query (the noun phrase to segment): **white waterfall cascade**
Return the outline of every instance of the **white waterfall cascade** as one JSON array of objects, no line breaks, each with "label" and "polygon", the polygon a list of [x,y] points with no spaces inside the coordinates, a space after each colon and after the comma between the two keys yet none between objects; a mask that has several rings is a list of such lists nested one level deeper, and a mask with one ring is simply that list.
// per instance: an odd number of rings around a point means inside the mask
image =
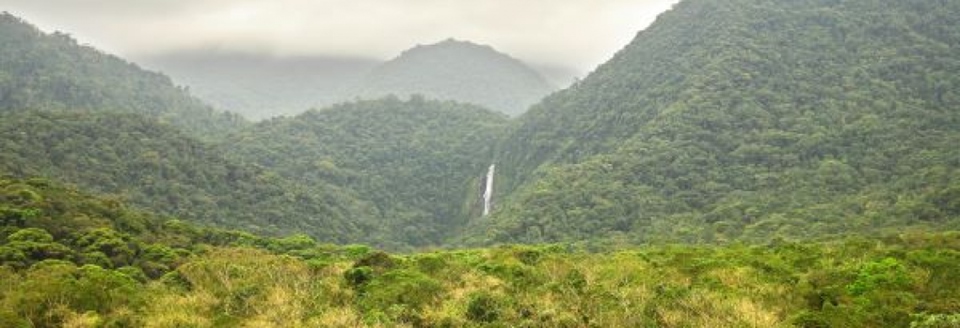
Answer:
[{"label": "white waterfall cascade", "polygon": [[483,197],[484,204],[483,211],[483,216],[487,216],[491,209],[491,202],[493,194],[493,183],[495,172],[495,164],[492,164],[489,168],[486,177],[485,190],[484,188]]}]

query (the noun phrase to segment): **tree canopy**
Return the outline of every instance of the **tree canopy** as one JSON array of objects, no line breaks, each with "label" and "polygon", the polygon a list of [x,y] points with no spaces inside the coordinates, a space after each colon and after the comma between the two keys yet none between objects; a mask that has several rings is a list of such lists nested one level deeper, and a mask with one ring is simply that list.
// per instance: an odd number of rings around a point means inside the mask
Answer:
[{"label": "tree canopy", "polygon": [[494,159],[494,151],[507,121],[506,116],[476,106],[429,100],[415,96],[407,101],[394,97],[338,105],[325,109],[312,111],[290,118],[278,118],[258,124],[228,139],[223,148],[242,162],[255,163],[282,176],[312,184],[329,183],[351,191],[374,204],[379,212],[381,230],[375,233],[379,242],[392,247],[439,245],[465,225],[468,218],[477,215],[482,176]]},{"label": "tree canopy", "polygon": [[239,115],[217,111],[194,98],[183,88],[174,85],[167,76],[144,70],[134,64],[86,45],[81,45],[69,35],[62,32],[47,34],[12,14],[4,12],[0,14],[0,101],[0,111],[49,110],[119,111],[137,113],[173,124],[196,136],[216,138],[246,123]]},{"label": "tree canopy", "polygon": [[473,242],[532,242],[611,237],[640,242],[663,240],[698,242],[765,239],[777,236],[804,238],[862,232],[913,225],[956,228],[958,220],[956,201],[960,132],[960,79],[949,73],[960,69],[957,53],[960,36],[947,26],[960,9],[956,2],[816,1],[712,1],[688,0],[663,15],[616,56],[579,83],[544,100],[523,117],[503,143],[498,170],[505,174],[498,198],[503,206],[491,221],[477,222]]}]

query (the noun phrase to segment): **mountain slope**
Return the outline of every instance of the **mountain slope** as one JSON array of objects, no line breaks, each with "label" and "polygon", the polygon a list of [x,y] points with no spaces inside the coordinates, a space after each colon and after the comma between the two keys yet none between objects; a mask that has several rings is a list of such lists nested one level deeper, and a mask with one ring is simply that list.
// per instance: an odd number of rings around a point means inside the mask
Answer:
[{"label": "mountain slope", "polygon": [[177,82],[190,87],[191,93],[216,107],[241,114],[249,119],[257,120],[283,115],[292,116],[313,108],[332,104],[341,100],[346,86],[353,84],[379,62],[362,58],[340,57],[286,57],[276,58],[264,55],[198,52],[183,52],[150,57],[143,60],[144,64],[169,74]]},{"label": "mountain slope", "polygon": [[352,94],[365,99],[377,98],[390,94],[401,96],[420,94],[432,99],[451,100],[475,104],[506,113],[514,116],[524,112],[530,105],[538,101],[554,89],[541,75],[521,62],[497,51],[490,47],[451,39],[435,44],[415,47],[404,52],[398,57],[376,68],[359,82],[353,89]]},{"label": "mountain slope", "polygon": [[43,176],[72,183],[94,192],[116,194],[143,208],[201,223],[273,234],[303,232],[328,242],[357,242],[365,239],[374,212],[368,203],[358,201],[350,192],[317,181],[308,186],[290,181],[262,168],[228,160],[223,153],[182,133],[171,126],[133,114],[105,112],[71,112],[25,111],[0,115],[0,171],[19,177]]},{"label": "mountain slope", "polygon": [[233,114],[217,112],[191,96],[183,89],[173,85],[169,78],[160,74],[146,71],[133,64],[85,45],[78,45],[75,40],[62,33],[45,34],[35,27],[8,13],[0,13],[0,111],[28,110],[33,109],[119,111],[144,114],[175,125],[196,135],[207,136],[221,135],[243,124],[242,118]]},{"label": "mountain slope", "polygon": [[480,180],[493,158],[493,152],[506,121],[504,116],[479,107],[448,102],[429,101],[415,95],[411,100],[402,101],[395,97],[337,105],[327,109],[308,112],[295,117],[270,120],[256,125],[232,138],[223,147],[244,161],[257,163],[284,176],[311,184],[326,181],[351,190],[377,205],[382,218],[380,237],[390,247],[437,245],[465,224],[466,218],[477,214]]},{"label": "mountain slope", "polygon": [[744,0],[723,1],[687,0],[666,13],[611,60],[581,82],[533,107],[506,139],[497,164],[506,188],[498,195],[504,207],[489,221],[478,222],[470,236],[472,242],[577,240],[602,237],[639,242],[658,240],[701,242],[736,240],[765,240],[774,236],[803,238],[907,226],[956,227],[960,213],[960,152],[956,146],[960,139],[960,79],[949,73],[960,69],[960,36],[950,22],[960,11],[958,2],[890,2],[869,0],[841,1],[814,0],[793,2]]}]

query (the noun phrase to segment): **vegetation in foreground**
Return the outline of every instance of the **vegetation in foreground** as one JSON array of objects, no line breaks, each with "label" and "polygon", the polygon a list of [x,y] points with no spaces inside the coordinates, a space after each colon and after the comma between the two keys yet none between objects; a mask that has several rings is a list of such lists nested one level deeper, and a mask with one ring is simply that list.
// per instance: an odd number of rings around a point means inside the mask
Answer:
[{"label": "vegetation in foreground", "polygon": [[777,241],[765,246],[732,245],[707,247],[662,245],[624,249],[576,245],[504,246],[483,249],[438,251],[394,256],[362,246],[335,246],[320,244],[308,237],[264,238],[241,232],[201,228],[135,211],[112,199],[91,197],[48,181],[1,179],[0,188],[0,327],[287,327],[314,326],[337,327],[783,327],[955,327],[960,317],[960,232],[915,232],[880,238],[853,237],[836,242],[804,243]]}]

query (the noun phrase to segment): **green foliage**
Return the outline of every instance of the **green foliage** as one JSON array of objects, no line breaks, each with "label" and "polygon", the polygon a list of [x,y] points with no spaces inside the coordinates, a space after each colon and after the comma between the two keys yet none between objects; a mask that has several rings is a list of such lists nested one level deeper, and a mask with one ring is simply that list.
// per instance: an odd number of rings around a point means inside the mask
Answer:
[{"label": "green foliage", "polygon": [[469,298],[466,315],[469,320],[481,323],[489,323],[497,321],[501,315],[500,307],[502,306],[502,301],[489,293],[482,291],[472,294]]},{"label": "green foliage", "polygon": [[0,246],[0,265],[8,265],[16,267],[24,266],[27,262],[27,256],[21,249],[7,246]]},{"label": "green foliage", "polygon": [[[309,326],[351,327],[372,326],[480,326],[725,327],[949,327],[959,309],[956,281],[960,272],[960,233],[906,233],[879,238],[854,238],[831,242],[791,242],[782,240],[763,246],[646,246],[587,253],[583,249],[597,249],[597,245],[508,246],[486,249],[444,251],[407,255],[391,254],[356,245],[345,247],[319,245],[304,234],[281,238],[264,238],[249,234],[196,227],[181,221],[165,221],[112,204],[113,200],[86,196],[49,182],[32,184],[26,181],[6,180],[6,190],[30,188],[44,201],[18,204],[0,195],[0,204],[15,209],[31,205],[44,213],[24,227],[6,227],[0,248],[5,265],[0,265],[0,322],[9,327],[90,325],[135,326]],[[23,243],[39,249],[56,245],[77,256],[21,251]],[[121,253],[123,261],[107,257]]]},{"label": "green foliage", "polygon": [[380,272],[391,269],[397,266],[396,260],[393,257],[386,253],[381,251],[375,251],[365,255],[365,256],[354,263],[354,267],[368,267],[375,268]]},{"label": "green foliage", "polygon": [[20,241],[14,240],[7,243],[6,247],[13,250],[13,257],[17,257],[17,253],[22,254],[31,263],[35,261],[52,258],[57,259],[72,259],[74,252],[69,248],[59,243],[51,241],[47,242],[25,241]]},{"label": "green foliage", "polygon": [[292,180],[302,181],[309,185],[332,183],[372,202],[378,210],[378,220],[369,232],[370,238],[351,240],[373,243],[378,246],[397,249],[441,244],[468,221],[480,198],[469,200],[473,206],[465,209],[462,205],[465,198],[478,186],[478,178],[484,175],[494,156],[494,148],[506,121],[506,117],[478,107],[447,102],[428,101],[418,96],[403,102],[394,96],[378,100],[342,104],[290,118],[280,118],[260,123],[232,137],[223,146],[242,162],[255,162]]},{"label": "green foliage", "polygon": [[80,45],[68,35],[60,32],[45,34],[37,28],[4,11],[0,16],[0,44],[4,45],[0,50],[0,112],[27,110],[77,110],[118,111],[143,114],[173,124],[199,136],[221,136],[245,123],[239,116],[215,111],[190,95],[185,89],[175,86],[168,77],[161,74],[145,71],[136,65],[88,46]]},{"label": "green foliage", "polygon": [[886,258],[882,260],[866,263],[861,269],[853,283],[847,286],[847,290],[854,296],[860,296],[879,288],[890,289],[895,289],[907,287],[911,284],[911,280],[906,269],[903,264],[893,258]]},{"label": "green foliage", "polygon": [[45,243],[49,243],[53,242],[53,237],[46,231],[42,229],[38,228],[25,228],[17,231],[7,237],[7,242],[22,242]]},{"label": "green foliage", "polygon": [[[322,181],[312,181],[309,185],[279,176],[261,168],[226,159],[226,154],[169,126],[132,114],[107,113],[47,112],[18,112],[0,115],[0,172],[11,172],[15,177],[44,176],[72,183],[94,192],[116,194],[119,199],[128,199],[137,206],[199,223],[271,234],[283,234],[306,231],[316,238],[331,242],[345,242],[362,240],[376,216],[374,208],[350,192]],[[0,221],[19,225],[43,215],[40,207],[20,206],[14,207],[0,207]],[[44,203],[33,195],[39,187],[7,184],[3,197],[14,203]],[[97,214],[90,219],[101,217]]]},{"label": "green foliage", "polygon": [[361,266],[357,267],[354,267],[344,272],[344,277],[350,286],[355,287],[361,287],[373,279],[374,275],[374,271],[371,267],[365,266]]},{"label": "green foliage", "polygon": [[443,292],[443,287],[439,282],[424,274],[417,271],[403,270],[392,270],[374,279],[364,286],[360,304],[363,309],[370,312],[386,310],[387,314],[396,320],[403,322],[417,320],[415,314],[421,311],[424,307],[437,304]]},{"label": "green foliage", "polygon": [[960,77],[945,73],[960,70],[960,62],[952,45],[960,42],[960,36],[943,26],[960,13],[960,5],[954,1],[912,2],[810,0],[806,1],[687,0],[665,13],[615,56],[582,81],[534,106],[509,132],[498,153],[498,210],[490,220],[477,221],[466,234],[467,244],[604,240],[609,243],[690,242],[699,243],[766,242],[779,236],[788,239],[828,238],[853,233],[874,234],[911,227],[918,229],[956,229],[960,222],[955,210],[955,188],[959,185],[960,95]]},{"label": "green foliage", "polygon": [[296,234],[287,237],[276,239],[267,247],[275,252],[286,253],[297,250],[302,250],[316,247],[316,241],[311,237],[304,234]]},{"label": "green foliage", "polygon": [[931,315],[919,314],[914,316],[914,320],[910,324],[910,328],[955,328],[960,327],[960,314],[933,314]]},{"label": "green foliage", "polygon": [[[75,67],[47,57],[87,55],[109,67],[118,61],[79,47],[65,35],[45,35],[9,15],[0,16],[0,55],[0,86],[24,85],[0,92],[0,104],[42,108],[0,115],[0,162],[13,176],[42,175],[126,195],[93,197],[46,179],[0,178],[0,327],[121,327],[461,327],[955,327],[960,307],[960,239],[957,202],[960,174],[956,81],[955,23],[960,3],[948,1],[812,0],[794,1],[743,0],[682,2],[586,80],[536,106],[496,145],[507,124],[502,116],[469,106],[411,98],[359,102],[260,124],[226,139],[223,152],[141,116],[48,111],[88,106],[114,106],[123,112],[143,104],[114,104],[124,97],[88,95]],[[436,244],[457,235],[470,220],[465,243],[572,241],[568,244],[437,251],[426,254],[391,254],[360,245],[337,247],[316,242],[372,241],[396,249]],[[477,180],[493,159],[502,170],[502,206],[492,217],[473,220]],[[283,239],[199,226],[166,216],[170,215],[253,230],[299,232]],[[120,68],[118,91],[155,86],[129,77]],[[124,197],[143,208],[163,210],[159,215],[129,209]],[[10,72],[27,62],[43,74]],[[155,117],[166,118],[161,97]],[[230,163],[259,163],[260,168]]]},{"label": "green foliage", "polygon": [[79,270],[74,288],[74,303],[73,308],[79,311],[95,311],[99,313],[106,313],[111,310],[136,303],[140,286],[137,281],[129,276],[118,271],[108,270],[95,265],[83,265]]},{"label": "green foliage", "polygon": [[[209,246],[238,246],[257,247],[306,259],[322,258],[327,259],[352,254],[351,250],[319,245],[310,237],[302,234],[279,238],[267,238],[241,232],[199,227],[177,220],[164,220],[159,217],[130,209],[113,198],[89,196],[49,181],[0,178],[0,206],[13,211],[30,210],[38,213],[32,220],[0,226],[0,264],[22,269],[44,260],[57,259],[71,261],[78,265],[90,264],[107,269],[116,269],[137,280],[156,279],[181,265],[198,252]],[[26,191],[36,195],[33,201],[24,202],[17,196]]]}]

